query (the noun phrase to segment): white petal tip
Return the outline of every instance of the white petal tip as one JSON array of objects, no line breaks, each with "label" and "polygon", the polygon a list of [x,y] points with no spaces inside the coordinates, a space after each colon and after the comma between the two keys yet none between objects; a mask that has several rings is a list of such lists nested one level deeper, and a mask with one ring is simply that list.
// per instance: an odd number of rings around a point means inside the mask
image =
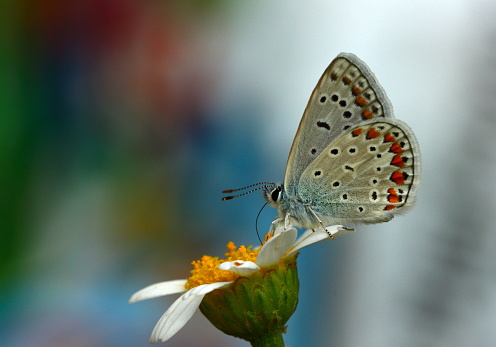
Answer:
[{"label": "white petal tip", "polygon": [[129,300],[129,303],[133,303],[139,301],[157,297],[171,294],[182,293],[186,291],[185,286],[187,280],[175,280],[171,281],[167,281],[153,284],[133,294]]},{"label": "white petal tip", "polygon": [[334,226],[331,230],[328,230],[328,231],[332,238],[333,237],[338,237],[351,233],[355,231],[355,229],[346,227],[339,225],[338,226]]},{"label": "white petal tip", "polygon": [[153,330],[150,340],[150,343],[158,342],[159,340],[165,342],[177,333],[190,319],[199,306],[204,296],[199,296],[193,295],[185,298],[186,294],[184,294],[174,302],[160,319]]},{"label": "white petal tip", "polygon": [[234,281],[230,281],[226,282],[217,282],[209,284],[205,284],[195,287],[191,289],[181,297],[185,300],[189,299],[190,296],[200,296],[202,297],[207,294],[217,289],[219,289],[227,286],[231,284]]},{"label": "white petal tip", "polygon": [[218,268],[222,270],[232,271],[233,272],[239,275],[249,275],[255,272],[260,270],[259,266],[253,262],[249,261],[235,260],[237,261],[227,262],[221,263]]},{"label": "white petal tip", "polygon": [[303,248],[319,242],[331,240],[344,235],[350,233],[355,229],[347,228],[341,225],[334,225],[332,226],[328,226],[324,229],[308,230],[295,242],[293,249],[289,252],[287,256],[294,256],[297,252]]}]

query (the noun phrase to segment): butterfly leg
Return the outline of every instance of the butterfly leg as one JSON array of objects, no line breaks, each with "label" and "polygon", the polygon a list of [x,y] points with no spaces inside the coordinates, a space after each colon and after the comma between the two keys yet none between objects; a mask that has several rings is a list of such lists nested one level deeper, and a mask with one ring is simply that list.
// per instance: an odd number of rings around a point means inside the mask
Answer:
[{"label": "butterfly leg", "polygon": [[277,225],[281,224],[284,220],[284,230],[287,230],[290,226],[290,219],[291,215],[289,214],[287,214],[283,217],[278,216],[272,223],[272,224]]},{"label": "butterfly leg", "polygon": [[286,214],[284,222],[284,228],[286,231],[289,227],[289,221],[290,215],[288,214]]},{"label": "butterfly leg", "polygon": [[[283,226],[283,222],[285,221],[284,217],[277,216],[273,221],[272,221],[270,230],[271,232],[275,232],[277,230],[282,228]],[[284,225],[284,230],[286,230],[286,228]]]},{"label": "butterfly leg", "polygon": [[316,214],[311,208],[312,207],[306,206],[306,210],[311,213],[321,226],[326,232],[330,237],[332,241],[334,239],[333,235],[329,232],[320,219]]},{"label": "butterfly leg", "polygon": [[290,227],[295,225],[290,223],[290,218],[292,218],[292,214],[291,216],[288,212],[284,217],[278,216],[272,223],[273,227],[276,228],[276,226],[280,226],[284,221],[284,230],[286,230],[290,228]]}]

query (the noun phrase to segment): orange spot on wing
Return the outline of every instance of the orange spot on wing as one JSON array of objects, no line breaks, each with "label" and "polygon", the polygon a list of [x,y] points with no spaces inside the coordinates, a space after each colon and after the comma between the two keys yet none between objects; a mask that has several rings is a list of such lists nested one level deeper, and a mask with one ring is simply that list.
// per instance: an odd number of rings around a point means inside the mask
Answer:
[{"label": "orange spot on wing", "polygon": [[376,128],[372,128],[368,130],[366,137],[368,139],[372,139],[377,137],[381,134],[376,130],[374,129]]},{"label": "orange spot on wing", "polygon": [[373,118],[373,114],[371,110],[369,109],[365,109],[362,113],[362,117],[365,119],[371,119]]},{"label": "orange spot on wing", "polygon": [[401,185],[405,183],[405,179],[403,174],[401,171],[397,170],[398,171],[395,171],[391,174],[390,179],[397,184]]},{"label": "orange spot on wing", "polygon": [[363,131],[363,129],[359,128],[352,131],[352,136],[355,137],[359,136]]},{"label": "orange spot on wing", "polygon": [[403,151],[403,150],[399,144],[398,143],[395,143],[390,147],[390,151],[396,153],[402,153]]},{"label": "orange spot on wing", "polygon": [[404,166],[404,162],[402,157],[398,154],[396,154],[393,158],[391,162],[391,165],[396,165],[394,166],[402,167]]},{"label": "orange spot on wing", "polygon": [[398,203],[399,201],[399,197],[397,195],[389,194],[387,198],[389,202],[394,203]]},{"label": "orange spot on wing", "polygon": [[356,98],[355,103],[359,106],[363,106],[367,105],[367,101],[362,96],[358,96],[360,97]]},{"label": "orange spot on wing", "polygon": [[393,136],[389,133],[387,133],[384,137],[384,142],[394,142],[396,140],[394,136]]},{"label": "orange spot on wing", "polygon": [[391,210],[395,208],[395,206],[393,205],[388,205],[383,209],[387,210]]},{"label": "orange spot on wing", "polygon": [[347,85],[349,84],[353,81],[349,78],[350,77],[344,76],[342,80],[346,86]]},{"label": "orange spot on wing", "polygon": [[352,85],[352,92],[354,96],[355,94],[355,96],[361,93],[361,89],[354,85],[353,87]]},{"label": "orange spot on wing", "polygon": [[388,194],[387,200],[392,203],[396,203],[400,202],[400,198],[397,194],[396,190],[393,188],[389,188],[388,190],[389,196]]}]

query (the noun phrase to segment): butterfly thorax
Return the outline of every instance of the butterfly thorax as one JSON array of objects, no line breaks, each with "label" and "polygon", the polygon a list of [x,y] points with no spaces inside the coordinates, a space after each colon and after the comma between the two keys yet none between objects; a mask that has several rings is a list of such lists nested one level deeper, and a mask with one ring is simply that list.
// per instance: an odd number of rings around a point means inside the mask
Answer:
[{"label": "butterfly thorax", "polygon": [[278,215],[277,220],[284,222],[286,227],[293,226],[308,228],[320,227],[320,223],[317,216],[310,207],[310,203],[304,201],[300,198],[294,195],[288,195],[285,190],[283,184],[275,184],[272,186],[266,186],[264,190],[264,197],[267,203],[278,210]]}]

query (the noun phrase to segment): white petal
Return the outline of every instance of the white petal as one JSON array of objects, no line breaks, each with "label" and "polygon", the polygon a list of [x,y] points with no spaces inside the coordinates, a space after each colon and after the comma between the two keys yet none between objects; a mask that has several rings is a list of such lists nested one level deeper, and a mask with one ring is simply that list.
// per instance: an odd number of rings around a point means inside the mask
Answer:
[{"label": "white petal", "polygon": [[314,233],[314,230],[310,229],[308,229],[296,240],[295,244],[299,243],[300,242],[307,237]]},{"label": "white petal", "polygon": [[265,243],[258,254],[256,262],[258,266],[263,267],[272,265],[278,262],[281,258],[293,245],[296,239],[297,234],[297,230],[293,228],[282,231],[271,238]]},{"label": "white petal", "polygon": [[186,291],[185,285],[186,281],[185,279],[179,280],[167,281],[153,284],[133,294],[129,301],[131,303],[143,300],[157,297],[172,294],[181,293]]},{"label": "white petal", "polygon": [[219,282],[208,284],[201,285],[193,288],[183,295],[184,299],[188,299],[190,295],[191,296],[202,296],[202,297],[206,294],[207,294],[216,289],[222,288],[227,286],[233,282],[234,281],[229,281],[227,282]]},{"label": "white petal", "polygon": [[248,261],[236,260],[237,261],[227,262],[221,263],[218,268],[222,270],[227,270],[243,276],[249,275],[260,270],[259,266],[253,262],[252,261]]},{"label": "white petal", "polygon": [[288,253],[288,257],[293,255],[301,249],[305,247],[319,242],[331,240],[330,235],[323,229],[319,229],[314,231],[312,230],[308,230],[296,241],[292,250]]},{"label": "white petal", "polygon": [[204,296],[205,295],[190,295],[186,298],[185,298],[189,291],[188,291],[176,300],[169,308],[160,319],[153,330],[150,341],[150,343],[154,343],[160,340],[165,341],[169,339],[188,322],[200,304]]},{"label": "white petal", "polygon": [[334,238],[350,233],[354,231],[354,229],[346,228],[341,225],[327,226],[326,230],[322,229],[312,230],[307,230],[295,243],[293,249],[289,252],[287,256],[292,256],[297,253],[300,249],[316,243],[324,241],[331,240],[330,234]]},{"label": "white petal", "polygon": [[327,228],[331,233],[331,234],[333,237],[334,238],[340,237],[351,233],[355,231],[355,229],[341,226],[338,230],[333,232],[328,228],[333,228],[331,227],[327,227]]}]

